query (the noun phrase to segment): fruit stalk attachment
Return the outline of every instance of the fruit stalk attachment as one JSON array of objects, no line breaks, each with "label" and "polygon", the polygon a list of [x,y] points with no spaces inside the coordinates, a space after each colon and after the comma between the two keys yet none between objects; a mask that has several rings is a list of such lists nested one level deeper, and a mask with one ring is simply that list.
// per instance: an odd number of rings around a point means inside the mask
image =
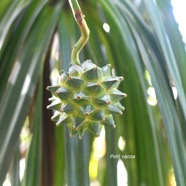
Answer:
[{"label": "fruit stalk attachment", "polygon": [[92,132],[94,136],[99,137],[102,126],[109,126],[115,129],[115,124],[113,114],[123,114],[124,108],[119,102],[127,95],[117,89],[124,77],[119,77],[112,73],[111,65],[108,64],[102,67],[98,66],[90,60],[86,60],[81,64],[79,60],[79,53],[83,47],[86,43],[89,37],[89,30],[86,23],[78,3],[76,0],[69,0],[75,18],[80,28],[81,32],[81,36],[77,43],[74,45],[71,56],[71,62],[68,71],[62,71],[62,72],[58,80],[58,84],[56,85],[48,86],[47,89],[51,92],[52,96],[49,100],[52,103],[46,108],[51,109],[55,112],[54,113],[51,119],[56,122],[56,125],[67,125],[71,136],[78,134],[81,139],[86,130]]},{"label": "fruit stalk attachment", "polygon": [[86,22],[84,18],[84,16],[79,5],[77,0],[69,0],[69,3],[71,7],[74,17],[79,27],[81,32],[81,36],[79,40],[78,40],[73,47],[71,55],[71,62],[76,64],[79,65],[80,65],[79,54],[82,49],[87,42],[88,41],[90,32]]}]

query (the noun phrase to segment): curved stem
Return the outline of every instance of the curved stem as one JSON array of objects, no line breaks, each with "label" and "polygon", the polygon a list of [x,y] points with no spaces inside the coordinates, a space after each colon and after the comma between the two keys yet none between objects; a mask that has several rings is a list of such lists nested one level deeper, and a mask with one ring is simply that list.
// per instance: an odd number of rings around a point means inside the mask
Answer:
[{"label": "curved stem", "polygon": [[72,11],[74,15],[74,17],[81,31],[81,36],[79,40],[75,44],[73,47],[71,55],[71,62],[72,62],[79,65],[81,64],[79,58],[79,54],[82,49],[87,42],[88,41],[90,32],[85,20],[84,17],[83,12],[82,14],[81,9],[77,0],[69,0],[69,3],[71,7]]}]

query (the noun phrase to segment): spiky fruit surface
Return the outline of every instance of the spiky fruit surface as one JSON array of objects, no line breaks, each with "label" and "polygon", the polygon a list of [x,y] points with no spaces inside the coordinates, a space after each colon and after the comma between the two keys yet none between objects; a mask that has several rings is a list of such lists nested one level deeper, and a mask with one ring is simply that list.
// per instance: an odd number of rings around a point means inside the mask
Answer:
[{"label": "spiky fruit surface", "polygon": [[60,76],[58,85],[46,87],[52,93],[53,97],[50,98],[51,104],[47,108],[55,110],[52,120],[56,122],[57,125],[63,124],[67,124],[70,131],[71,136],[72,136],[78,133],[80,138],[81,138],[85,130],[90,130],[95,136],[99,136],[102,125],[107,125],[115,128],[114,120],[112,114],[117,113],[121,115],[124,108],[119,101],[127,95],[117,89],[120,83],[123,79],[123,77],[114,76],[111,73],[110,65],[107,65],[101,68],[96,65],[89,60],[88,60],[79,65],[72,63],[71,64],[68,72],[63,72]]}]

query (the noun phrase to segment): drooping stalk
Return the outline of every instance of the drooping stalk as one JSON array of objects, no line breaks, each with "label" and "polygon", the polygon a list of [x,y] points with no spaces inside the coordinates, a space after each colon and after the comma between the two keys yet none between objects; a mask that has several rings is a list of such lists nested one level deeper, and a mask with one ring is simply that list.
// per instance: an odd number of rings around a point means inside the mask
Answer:
[{"label": "drooping stalk", "polygon": [[76,0],[69,0],[69,3],[71,7],[72,11],[74,15],[74,17],[79,27],[81,32],[81,36],[79,40],[75,44],[73,47],[71,55],[71,62],[75,63],[76,64],[80,64],[79,55],[80,52],[84,46],[87,42],[88,41],[90,32],[88,27],[84,18],[84,16],[79,5],[78,1]]},{"label": "drooping stalk", "polygon": [[[88,160],[88,155],[84,152],[89,152],[88,145],[89,143],[85,140],[79,141],[78,144],[77,143],[77,138],[70,138],[67,129],[66,129],[65,133],[65,137],[66,143],[65,141],[66,147],[66,165],[68,174],[67,175],[67,184],[73,186],[84,185],[84,186],[89,184]],[[70,5],[75,19],[81,31],[81,37],[73,47],[71,55],[71,62],[75,63],[80,65],[79,54],[82,49],[88,40],[90,31],[85,21],[79,5],[77,0],[69,0]],[[82,148],[78,149],[80,148],[77,149],[77,144],[78,146]],[[76,163],[76,162],[80,162],[81,163]],[[77,152],[78,156],[76,154]]]}]

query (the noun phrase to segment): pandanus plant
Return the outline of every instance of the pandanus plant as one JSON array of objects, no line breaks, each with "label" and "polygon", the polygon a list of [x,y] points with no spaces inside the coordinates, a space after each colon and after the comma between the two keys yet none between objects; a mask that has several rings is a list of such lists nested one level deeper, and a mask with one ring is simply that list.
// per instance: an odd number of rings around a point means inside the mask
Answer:
[{"label": "pandanus plant", "polygon": [[118,86],[123,79],[123,77],[119,77],[114,74],[112,70],[112,73],[110,63],[103,67],[99,67],[90,60],[86,60],[82,64],[79,59],[79,54],[82,49],[88,40],[90,31],[87,25],[83,14],[77,0],[70,0],[69,2],[76,21],[81,31],[81,37],[74,46],[72,50],[71,57],[71,62],[69,66],[68,72],[62,71],[61,75],[59,76],[57,85],[49,86],[46,88],[52,93],[52,97],[50,98],[51,104],[46,108],[50,109],[54,109],[54,113],[51,119],[56,122],[56,125],[67,124],[71,137],[78,133],[81,139],[83,135],[86,130],[91,131],[95,136],[99,136],[101,129],[103,125],[110,126],[115,128],[115,124],[112,113],[122,114],[124,108],[119,101],[124,98],[126,94],[118,90]]}]

